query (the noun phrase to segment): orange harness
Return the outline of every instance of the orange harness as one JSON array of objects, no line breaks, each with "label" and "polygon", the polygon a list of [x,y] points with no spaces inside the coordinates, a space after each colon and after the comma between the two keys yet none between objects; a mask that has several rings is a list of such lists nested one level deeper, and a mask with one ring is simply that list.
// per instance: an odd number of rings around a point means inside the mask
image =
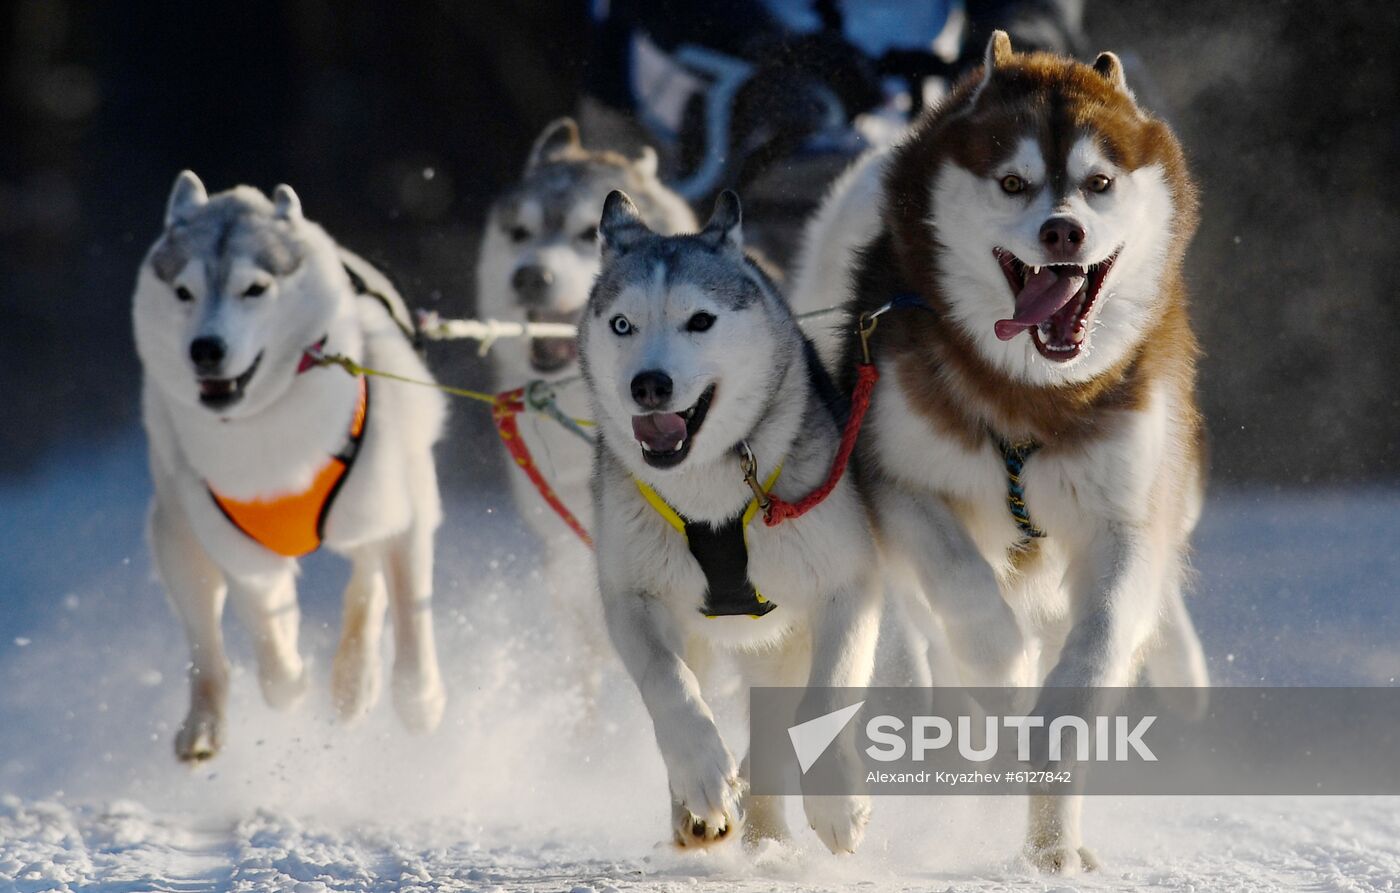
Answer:
[{"label": "orange harness", "polygon": [[369,412],[369,390],[365,376],[358,376],[358,398],[345,448],[319,469],[309,487],[303,491],[273,498],[242,501],[223,496],[206,484],[212,499],[229,521],[250,538],[272,552],[287,557],[298,558],[313,552],[321,545],[325,521],[340,489],[350,472],[359,450]]}]

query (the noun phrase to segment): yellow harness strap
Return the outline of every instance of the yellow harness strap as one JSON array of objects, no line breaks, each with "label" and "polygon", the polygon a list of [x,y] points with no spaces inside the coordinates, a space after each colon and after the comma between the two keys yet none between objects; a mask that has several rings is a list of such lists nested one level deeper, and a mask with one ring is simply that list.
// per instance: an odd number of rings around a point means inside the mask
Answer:
[{"label": "yellow harness strap", "polygon": [[[672,527],[685,536],[685,521],[653,488],[639,478],[633,478],[639,491],[644,498]],[[758,499],[754,498],[749,503],[744,512],[741,523],[745,530],[756,514],[759,508]],[[782,471],[782,463],[779,463],[764,483],[763,490],[768,493],[776,483]]]}]

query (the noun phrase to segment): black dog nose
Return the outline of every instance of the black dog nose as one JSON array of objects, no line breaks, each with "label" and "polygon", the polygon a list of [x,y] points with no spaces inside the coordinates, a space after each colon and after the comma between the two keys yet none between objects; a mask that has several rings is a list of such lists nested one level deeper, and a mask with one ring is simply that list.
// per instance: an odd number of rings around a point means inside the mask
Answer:
[{"label": "black dog nose", "polygon": [[635,376],[631,383],[631,393],[636,403],[644,409],[661,409],[670,399],[673,392],[673,383],[671,378],[663,372],[655,370],[647,370]]},{"label": "black dog nose", "polygon": [[1039,232],[1039,238],[1047,253],[1056,259],[1071,260],[1080,250],[1085,240],[1086,232],[1082,225],[1072,217],[1057,216],[1046,219]]},{"label": "black dog nose", "polygon": [[522,266],[516,270],[512,277],[512,286],[523,300],[527,303],[543,303],[554,280],[554,275],[550,269],[540,266]]},{"label": "black dog nose", "polygon": [[227,352],[226,344],[221,338],[214,336],[201,336],[192,341],[189,349],[190,357],[198,371],[205,373],[217,372],[222,364]]}]

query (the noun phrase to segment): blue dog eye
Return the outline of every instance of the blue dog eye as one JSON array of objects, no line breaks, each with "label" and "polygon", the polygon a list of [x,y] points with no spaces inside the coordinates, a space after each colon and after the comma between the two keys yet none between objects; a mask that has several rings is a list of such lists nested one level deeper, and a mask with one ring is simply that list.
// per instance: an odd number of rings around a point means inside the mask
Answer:
[{"label": "blue dog eye", "polygon": [[611,319],[610,326],[613,332],[620,336],[625,336],[630,335],[633,331],[633,326],[625,316],[617,315]]}]

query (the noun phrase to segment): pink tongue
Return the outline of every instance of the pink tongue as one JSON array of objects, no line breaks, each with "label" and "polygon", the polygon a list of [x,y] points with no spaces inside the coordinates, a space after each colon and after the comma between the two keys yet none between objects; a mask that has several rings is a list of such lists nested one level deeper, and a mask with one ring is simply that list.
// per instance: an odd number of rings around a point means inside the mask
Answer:
[{"label": "pink tongue", "polygon": [[664,453],[673,451],[684,441],[687,435],[686,421],[679,414],[671,413],[657,413],[632,417],[632,425],[635,438],[654,452]]},{"label": "pink tongue", "polygon": [[1069,302],[1084,284],[1086,278],[1081,275],[1060,276],[1050,268],[1044,266],[1040,271],[1029,275],[1020,292],[1016,295],[1014,318],[999,320],[995,325],[995,333],[1000,340],[1007,341],[1026,329],[1034,328],[1047,320]]}]

